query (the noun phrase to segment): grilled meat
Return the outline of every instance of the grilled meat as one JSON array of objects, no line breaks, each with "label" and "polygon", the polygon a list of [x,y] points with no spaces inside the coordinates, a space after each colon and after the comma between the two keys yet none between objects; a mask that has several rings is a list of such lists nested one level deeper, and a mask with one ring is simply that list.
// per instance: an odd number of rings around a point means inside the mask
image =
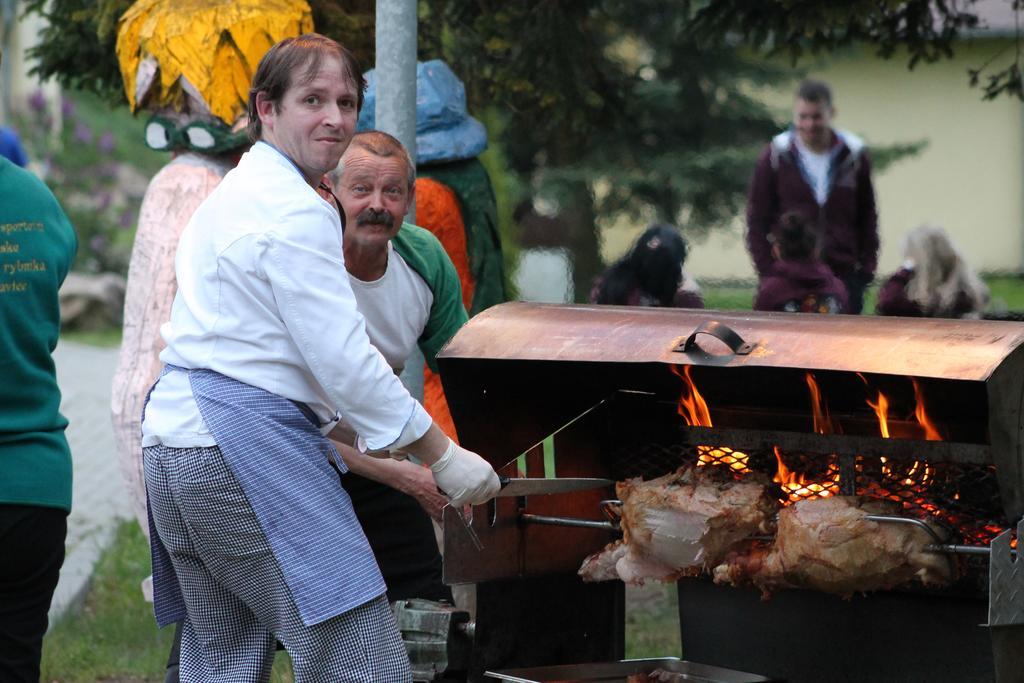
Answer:
[{"label": "grilled meat", "polygon": [[924,530],[910,525],[870,521],[865,516],[873,514],[891,515],[899,513],[899,506],[885,501],[855,497],[830,497],[802,500],[780,511],[775,540],[770,549],[754,547],[745,552],[733,554],[714,570],[714,581],[736,585],[751,582],[767,595],[775,588],[806,588],[843,595],[891,588],[916,578],[927,584],[946,584],[952,580],[950,565],[943,556],[924,550],[932,540]]},{"label": "grilled meat", "polygon": [[587,582],[596,582],[614,580],[620,578],[616,568],[618,561],[624,557],[627,551],[627,547],[622,540],[617,540],[606,545],[604,549],[585,558],[577,573]]},{"label": "grilled meat", "polygon": [[617,577],[628,583],[641,584],[648,579],[667,581],[717,565],[735,543],[751,535],[768,532],[777,504],[766,492],[766,482],[755,475],[748,476],[741,482],[735,481],[726,470],[710,467],[683,467],[672,473],[649,481],[630,479],[616,485],[617,494],[622,503],[621,526],[624,538],[583,561],[579,574],[587,581],[609,580]]}]

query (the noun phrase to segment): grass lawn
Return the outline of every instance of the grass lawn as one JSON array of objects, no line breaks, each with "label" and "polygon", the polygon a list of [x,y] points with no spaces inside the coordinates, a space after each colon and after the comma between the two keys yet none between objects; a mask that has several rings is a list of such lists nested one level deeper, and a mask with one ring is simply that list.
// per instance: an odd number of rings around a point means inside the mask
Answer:
[{"label": "grass lawn", "polygon": [[[753,282],[727,282],[721,283],[711,282],[705,283],[701,282],[701,289],[707,308],[723,310],[751,310],[756,287]],[[1005,275],[993,275],[982,277],[990,289],[991,298],[988,310],[993,312],[1016,311],[1024,311],[1024,278]],[[879,281],[865,291],[864,313],[873,314],[878,295]]]},{"label": "grass lawn", "polygon": [[62,331],[60,337],[61,341],[69,341],[77,343],[100,347],[111,348],[115,348],[120,346],[122,339],[122,332],[121,328],[110,327],[105,329],[93,330]]},{"label": "grass lawn", "polygon": [[[150,604],[143,600],[140,581],[151,572],[148,545],[137,524],[132,521],[122,524],[111,547],[104,553],[93,576],[92,585],[81,608],[68,614],[52,625],[44,640],[41,679],[44,683],[162,683],[166,661],[173,638],[173,628],[157,629]],[[279,653],[272,678],[273,683],[289,683],[293,680],[286,654]]]}]

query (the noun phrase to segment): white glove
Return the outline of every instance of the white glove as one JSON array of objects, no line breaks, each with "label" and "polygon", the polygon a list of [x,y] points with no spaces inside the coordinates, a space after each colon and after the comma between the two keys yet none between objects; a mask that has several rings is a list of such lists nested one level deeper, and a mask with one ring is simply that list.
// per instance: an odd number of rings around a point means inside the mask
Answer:
[{"label": "white glove", "polygon": [[448,496],[450,504],[455,507],[460,507],[466,504],[482,504],[495,496],[500,489],[499,479],[491,465],[478,455],[457,445],[454,441],[450,441],[447,450],[430,468],[437,486]]}]

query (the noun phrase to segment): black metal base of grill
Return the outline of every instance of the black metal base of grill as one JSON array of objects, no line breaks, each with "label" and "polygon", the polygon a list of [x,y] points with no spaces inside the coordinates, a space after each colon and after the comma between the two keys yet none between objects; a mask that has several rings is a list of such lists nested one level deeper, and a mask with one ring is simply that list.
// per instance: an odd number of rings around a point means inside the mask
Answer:
[{"label": "black metal base of grill", "polygon": [[625,592],[622,582],[584,583],[576,575],[484,582],[477,584],[477,609],[475,639],[469,675],[471,683],[484,682],[483,671],[623,659],[624,639]]},{"label": "black metal base of grill", "polygon": [[681,640],[684,659],[759,673],[791,683],[849,682],[904,683],[927,681],[990,682],[996,678],[989,629],[980,625],[988,621],[986,601],[889,592],[854,597],[848,601],[835,596],[808,591],[779,591],[768,601],[761,601],[757,590],[717,586],[704,580],[685,580],[678,583]]}]

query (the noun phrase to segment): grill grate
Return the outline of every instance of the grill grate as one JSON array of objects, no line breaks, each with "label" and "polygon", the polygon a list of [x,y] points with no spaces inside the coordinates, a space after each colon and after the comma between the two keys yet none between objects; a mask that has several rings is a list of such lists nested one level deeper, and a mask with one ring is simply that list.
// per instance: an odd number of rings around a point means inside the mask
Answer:
[{"label": "grill grate", "polygon": [[[886,461],[880,458],[855,457],[856,494],[898,502],[904,514],[937,523],[950,533],[950,542],[984,546],[1008,527],[1003,520],[995,466],[949,462],[930,463],[923,461]],[[697,446],[635,441],[618,445],[611,459],[613,477],[620,480],[635,477],[650,479],[670,472],[682,465],[699,463],[728,468],[737,480],[754,470],[772,478],[779,472],[775,450],[753,449],[740,451],[725,447]],[[835,455],[809,453],[799,454],[781,453],[782,461],[796,481],[779,486],[778,497],[781,502],[839,494],[842,481],[839,458]]]}]

